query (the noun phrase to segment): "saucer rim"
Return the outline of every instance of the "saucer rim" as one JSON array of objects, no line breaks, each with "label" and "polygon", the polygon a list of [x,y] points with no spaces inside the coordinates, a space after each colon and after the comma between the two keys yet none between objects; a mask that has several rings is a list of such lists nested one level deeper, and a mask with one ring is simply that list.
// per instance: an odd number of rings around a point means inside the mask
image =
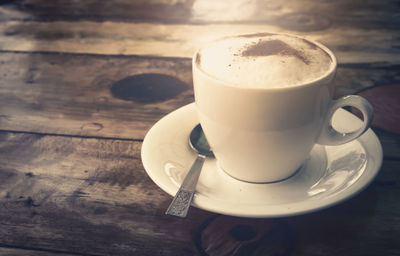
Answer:
[{"label": "saucer rim", "polygon": [[[370,127],[362,136],[356,139],[367,154],[367,158],[371,156],[370,151],[374,151],[374,162],[367,161],[365,173],[352,185],[344,189],[338,193],[328,198],[324,199],[322,204],[320,199],[312,202],[301,201],[288,203],[284,203],[280,205],[269,205],[259,204],[260,212],[254,211],[255,206],[251,205],[253,210],[247,211],[236,211],[229,208],[220,207],[215,203],[215,199],[210,199],[205,196],[195,194],[192,204],[194,207],[216,213],[233,216],[257,218],[276,217],[286,217],[309,213],[325,209],[333,206],[352,198],[360,193],[374,180],[380,169],[383,159],[383,155],[381,143]],[[183,115],[187,112],[195,111],[195,103],[190,103],[175,110],[163,117],[153,125],[144,138],[141,152],[141,156],[144,168],[147,174],[157,186],[167,193],[172,196],[178,191],[178,186],[171,192],[171,184],[164,184],[157,174],[161,171],[151,170],[149,156],[147,148],[150,147],[149,142],[155,131],[162,130],[165,120],[179,115]],[[342,116],[344,115],[353,119],[356,118],[353,114],[339,108],[339,115]],[[280,208],[278,209],[270,209],[270,211],[265,211],[265,207],[270,208]],[[327,146],[319,145],[321,146],[325,148]]]}]

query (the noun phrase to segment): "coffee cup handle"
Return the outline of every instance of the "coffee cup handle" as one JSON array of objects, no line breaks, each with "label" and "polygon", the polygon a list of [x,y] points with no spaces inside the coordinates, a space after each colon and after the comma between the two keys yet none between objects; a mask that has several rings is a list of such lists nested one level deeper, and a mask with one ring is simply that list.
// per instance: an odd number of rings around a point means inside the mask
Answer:
[{"label": "coffee cup handle", "polygon": [[[373,109],[371,105],[367,100],[360,96],[354,95],[349,95],[332,101],[327,112],[326,118],[323,125],[322,130],[317,142],[318,144],[329,145],[339,145],[353,140],[357,138],[363,134],[369,127],[371,123],[373,116]],[[345,106],[349,106],[354,107],[360,110],[363,116],[363,123],[361,127],[355,131],[351,132],[345,133],[340,132],[334,129],[332,125],[332,118],[335,112],[340,108]]]}]

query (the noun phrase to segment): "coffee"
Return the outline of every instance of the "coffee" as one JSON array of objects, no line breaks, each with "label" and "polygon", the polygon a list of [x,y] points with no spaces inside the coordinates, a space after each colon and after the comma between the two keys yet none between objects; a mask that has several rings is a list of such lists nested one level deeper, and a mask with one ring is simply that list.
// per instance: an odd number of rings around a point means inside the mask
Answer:
[{"label": "coffee", "polygon": [[224,38],[213,42],[203,48],[197,54],[195,63],[204,72],[214,78],[225,82],[231,86],[247,88],[279,88],[303,85],[318,80],[329,72],[334,68],[334,61],[330,55],[322,48],[316,44],[303,38],[282,34],[260,33],[259,34],[245,35]]}]

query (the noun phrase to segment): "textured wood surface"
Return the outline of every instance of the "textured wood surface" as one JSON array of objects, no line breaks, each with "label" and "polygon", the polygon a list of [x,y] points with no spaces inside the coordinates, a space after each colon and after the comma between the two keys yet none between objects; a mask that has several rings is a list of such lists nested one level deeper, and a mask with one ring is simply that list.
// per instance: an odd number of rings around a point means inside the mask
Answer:
[{"label": "textured wood surface", "polygon": [[1,202],[0,215],[4,227],[0,231],[1,242],[9,246],[33,248],[44,251],[97,255],[130,255],[134,253],[141,255],[192,255],[199,251],[211,255],[261,255],[286,252],[296,255],[360,255],[375,255],[400,251],[393,233],[400,231],[397,199],[400,195],[400,181],[397,173],[400,161],[386,161],[377,178],[368,189],[346,203],[315,213],[295,217],[275,219],[249,219],[217,215],[193,208],[186,219],[172,218],[163,214],[171,198],[158,188],[144,172],[140,158],[140,142],[103,139],[48,136],[2,132],[0,138],[0,160],[1,164],[0,193]]},{"label": "textured wood surface", "polygon": [[[394,46],[399,43],[392,39],[397,37],[399,30],[383,30],[367,28],[348,28],[332,26],[325,30],[313,32],[302,32],[285,29],[273,25],[255,24],[209,24],[205,25],[191,24],[187,25],[177,24],[129,23],[114,22],[70,21],[39,22],[35,21],[25,22],[19,21],[0,22],[0,47],[5,51],[24,51],[79,53],[118,55],[150,55],[154,56],[191,58],[197,48],[206,42],[222,36],[263,32],[267,31],[272,32],[295,33],[322,42],[334,51],[340,63],[388,62],[400,64],[400,49]],[[369,50],[369,54],[364,53]]]},{"label": "textured wood surface", "polygon": [[[0,0],[0,255],[210,255],[355,256],[400,255],[400,220],[398,199],[400,195],[400,135],[392,127],[397,127],[400,113],[389,107],[400,101],[397,89],[400,83],[400,6],[396,0],[380,1],[245,0],[231,1],[187,0],[119,0],[105,1],[91,0],[79,1],[57,0]],[[258,32],[266,30],[299,34],[321,41],[334,51],[340,61],[335,82],[335,97],[357,93],[369,98],[377,110],[373,128],[383,145],[384,161],[378,176],[367,189],[348,201],[320,212],[286,218],[253,219],[224,216],[192,208],[185,220],[163,215],[172,198],[155,185],[145,173],[140,158],[141,143],[148,129],[164,115],[193,101],[191,57],[196,48],[206,41],[223,35]]]},{"label": "textured wood surface", "polygon": [[374,107],[375,117],[372,124],[376,127],[398,134],[400,134],[400,113],[400,95],[400,87],[398,83],[389,85],[371,88],[362,91],[357,94],[367,99]]},{"label": "textured wood surface", "polygon": [[1,20],[0,27],[0,49],[8,51],[36,51],[126,55],[148,55],[170,57],[182,57],[191,58],[194,52],[202,43],[224,35],[260,32],[264,31],[294,33],[306,36],[320,41],[333,49],[340,63],[385,62],[400,63],[398,32],[400,27],[398,16],[400,8],[396,1],[316,1],[308,0],[272,1],[240,0],[233,3],[228,1],[217,3],[207,0],[190,0],[182,1],[166,0],[136,1],[118,0],[101,2],[90,0],[78,4],[70,1],[21,0],[9,2],[0,7]]},{"label": "textured wood surface", "polygon": [[371,1],[355,0],[351,1],[343,0],[332,1],[294,0],[279,1],[273,0],[238,0],[234,2],[226,1],[221,1],[217,4],[209,0],[138,0],[134,1],[126,0],[117,0],[102,2],[95,0],[87,0],[79,4],[73,1],[63,0],[48,1],[44,0],[3,0],[2,13],[2,20],[17,20],[26,19],[44,21],[67,20],[94,20],[98,21],[113,20],[129,22],[148,21],[155,23],[177,24],[182,23],[186,24],[233,23],[252,23],[273,24],[299,31],[323,30],[329,25],[337,25],[345,27],[360,28],[399,29],[398,12],[400,8],[396,0],[378,1]]},{"label": "textured wood surface", "polygon": [[[193,94],[191,76],[191,60],[148,58],[139,57],[131,58],[106,56],[45,54],[3,53],[0,57],[0,63],[4,63],[0,71],[0,129],[5,130],[22,131],[44,133],[108,137],[132,139],[142,139],[147,131],[158,119],[181,106],[193,102]],[[149,75],[135,82],[133,76],[147,73]],[[157,74],[166,76],[157,79]],[[118,89],[122,90],[121,94]]]},{"label": "textured wood surface", "polygon": [[97,139],[71,138],[66,137],[8,133],[2,132],[0,136],[0,171],[0,219],[3,227],[0,231],[0,240],[7,245],[81,254],[108,255],[187,255],[194,254],[194,246],[191,235],[202,220],[211,214],[192,208],[189,218],[182,220],[169,217],[163,214],[171,198],[157,187],[145,173],[140,160],[140,142]]},{"label": "textured wood surface", "polygon": [[[168,58],[134,57],[84,55],[45,53],[1,53],[0,62],[4,64],[0,70],[0,108],[0,129],[4,130],[66,135],[134,139],[143,139],[146,132],[155,122],[168,113],[193,101],[193,94],[191,72],[191,63],[190,59]],[[339,66],[335,81],[336,97],[354,93],[369,87],[400,82],[400,69],[398,65],[380,64],[353,64]],[[136,80],[137,75],[148,75]]]}]

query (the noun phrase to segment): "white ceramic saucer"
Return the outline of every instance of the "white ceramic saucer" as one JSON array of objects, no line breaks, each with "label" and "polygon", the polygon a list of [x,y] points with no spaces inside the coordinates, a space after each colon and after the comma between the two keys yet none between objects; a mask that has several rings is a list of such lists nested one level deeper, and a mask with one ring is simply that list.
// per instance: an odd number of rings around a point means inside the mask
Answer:
[{"label": "white ceramic saucer", "polygon": [[[370,128],[366,133],[356,140],[340,146],[324,146],[316,145],[310,155],[301,168],[295,175],[281,182],[266,184],[257,184],[240,181],[228,176],[225,172],[218,168],[215,159],[207,159],[201,173],[192,205],[205,210],[228,215],[248,217],[274,217],[296,215],[322,209],[338,203],[355,195],[368,185],[377,174],[382,162],[382,150],[379,140]],[[142,159],[145,169],[152,180],[162,189],[170,195],[174,196],[197,155],[190,149],[188,143],[189,134],[198,122],[195,104],[191,103],[165,116],[154,125],[147,134],[142,145]],[[353,130],[362,124],[359,119],[347,111],[339,109],[334,116],[333,124],[337,130]]]}]

